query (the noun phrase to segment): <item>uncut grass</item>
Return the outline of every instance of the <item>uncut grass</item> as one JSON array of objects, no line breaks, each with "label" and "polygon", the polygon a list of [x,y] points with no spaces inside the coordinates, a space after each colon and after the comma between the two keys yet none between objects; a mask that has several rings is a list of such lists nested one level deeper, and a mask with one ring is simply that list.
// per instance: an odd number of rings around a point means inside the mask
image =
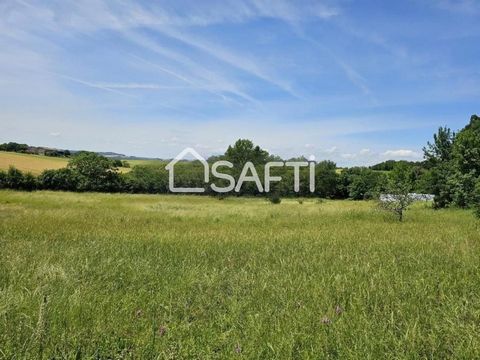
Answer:
[{"label": "uncut grass", "polygon": [[0,191],[0,243],[2,255],[0,266],[0,357],[49,357],[224,358],[434,358],[455,357],[474,358],[480,356],[480,320],[479,225],[469,212],[456,210],[434,211],[420,203],[407,213],[405,223],[400,224],[368,202],[306,200],[302,205],[291,199],[275,206],[261,199],[228,198],[222,201],[209,197],[88,194],[43,192],[29,193]]}]

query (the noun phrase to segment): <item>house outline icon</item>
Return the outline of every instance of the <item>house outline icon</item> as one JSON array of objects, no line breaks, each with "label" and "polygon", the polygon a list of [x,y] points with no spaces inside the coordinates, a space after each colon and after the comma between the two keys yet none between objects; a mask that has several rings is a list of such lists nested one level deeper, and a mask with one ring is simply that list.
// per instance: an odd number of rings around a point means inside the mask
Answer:
[{"label": "house outline icon", "polygon": [[175,164],[184,158],[188,154],[192,155],[195,158],[201,162],[204,168],[204,182],[207,183],[209,182],[209,166],[206,160],[195,150],[193,148],[187,147],[182,151],[165,166],[165,168],[169,173],[169,191],[176,193],[200,193],[205,192],[205,188],[179,188],[175,187],[174,182],[174,168]]}]

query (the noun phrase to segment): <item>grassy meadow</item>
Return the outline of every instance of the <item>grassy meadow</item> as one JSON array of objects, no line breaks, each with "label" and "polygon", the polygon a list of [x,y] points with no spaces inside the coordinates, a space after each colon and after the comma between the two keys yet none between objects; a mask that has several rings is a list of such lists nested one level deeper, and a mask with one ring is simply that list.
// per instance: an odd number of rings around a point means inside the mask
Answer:
[{"label": "grassy meadow", "polygon": [[120,358],[200,359],[409,358],[480,358],[480,224],[469,212],[455,209],[434,211],[426,204],[417,204],[407,212],[404,223],[398,223],[390,215],[377,210],[375,202],[288,200],[276,206],[261,199],[231,198],[220,200],[211,197],[185,196],[127,195],[0,191],[0,358]]}]

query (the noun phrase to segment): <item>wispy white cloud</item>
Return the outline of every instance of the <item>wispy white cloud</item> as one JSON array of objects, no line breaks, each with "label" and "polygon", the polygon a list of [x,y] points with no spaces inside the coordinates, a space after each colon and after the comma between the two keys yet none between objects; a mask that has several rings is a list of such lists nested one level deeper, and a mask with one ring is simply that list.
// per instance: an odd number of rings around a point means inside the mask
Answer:
[{"label": "wispy white cloud", "polygon": [[372,92],[368,86],[367,86],[365,78],[356,71],[352,66],[348,64],[344,61],[339,59],[335,56],[337,62],[344,71],[347,77],[350,81],[352,83],[356,86],[366,95],[372,95]]},{"label": "wispy white cloud", "polygon": [[131,33],[123,33],[128,39],[160,55],[168,58],[174,61],[178,64],[184,65],[188,72],[192,74],[191,76],[181,73],[177,70],[170,69],[163,65],[145,59],[136,55],[131,55],[145,65],[153,66],[156,69],[184,82],[195,88],[204,90],[225,100],[229,97],[224,93],[230,93],[242,98],[253,103],[258,103],[258,101],[240,89],[234,82],[223,77],[201,66],[197,63],[186,57],[173,51],[163,48],[154,42],[143,36]]},{"label": "wispy white cloud", "polygon": [[[131,85],[135,86],[142,85],[138,84],[110,84],[99,83],[87,81],[69,76],[61,74],[55,74],[64,79],[89,87],[126,96],[134,98],[139,98],[137,96],[117,89],[132,89]],[[195,115],[187,110],[174,106],[166,104],[158,103],[156,105],[160,107],[177,112],[184,113],[190,116]],[[110,87],[109,85],[114,85]]]},{"label": "wispy white cloud", "polygon": [[185,89],[185,86],[180,86],[164,85],[149,83],[115,83],[99,82],[95,82],[91,84],[101,88],[116,89],[135,89],[148,90],[171,89]]},{"label": "wispy white cloud", "polygon": [[388,150],[381,154],[385,157],[398,158],[421,158],[421,154],[415,151],[407,149],[400,149],[396,150]]},{"label": "wispy white cloud", "polygon": [[[280,0],[273,3],[257,0],[229,1],[224,4],[221,2],[214,5],[201,2],[197,2],[178,8],[174,6],[164,7],[158,4],[151,5],[148,10],[137,3],[128,0],[114,5],[105,2],[101,0],[79,1],[59,6],[24,0],[22,4],[23,8],[14,8],[9,10],[25,28],[30,28],[32,17],[37,18],[36,12],[45,14],[38,20],[45,28],[55,31],[76,31],[90,33],[104,29],[119,31],[128,39],[149,48],[159,54],[194,69],[199,75],[200,66],[185,56],[159,45],[134,31],[141,28],[149,28],[198,49],[230,66],[245,72],[277,87],[295,97],[299,97],[288,82],[264,67],[261,60],[245,54],[238,54],[230,49],[192,34],[187,28],[193,26],[232,22],[243,22],[264,17],[269,17],[292,22],[298,22],[310,18],[329,18],[339,13],[338,9],[323,3],[313,2],[297,6],[293,2]],[[219,76],[203,67],[203,73],[210,78]],[[230,82],[228,90],[241,95],[239,90]],[[14,24],[6,22],[4,23],[10,26]]]},{"label": "wispy white cloud", "polygon": [[344,159],[353,159],[357,157],[357,154],[348,153],[345,153],[341,154],[341,157]]},{"label": "wispy white cloud", "polygon": [[58,76],[64,79],[86,86],[97,89],[122,95],[130,97],[135,97],[134,95],[121,91],[117,90],[117,89],[102,85],[103,84],[87,81],[73,77],[67,75],[59,74],[55,74]]},{"label": "wispy white cloud", "polygon": [[198,49],[199,49],[233,67],[241,70],[247,73],[265,81],[279,88],[295,97],[300,97],[285,80],[276,78],[269,74],[259,65],[259,61],[253,59],[245,54],[241,55],[241,56],[221,46],[187,33],[176,30],[175,29],[162,27],[159,31],[173,38]]},{"label": "wispy white cloud", "polygon": [[[240,137],[247,137],[283,156],[296,156],[304,152],[346,163],[365,163],[390,158],[419,158],[421,145],[416,148],[414,140],[402,141],[394,130],[412,131],[418,128],[426,133],[436,114],[445,109],[456,116],[459,112],[446,107],[449,100],[475,99],[479,92],[476,82],[479,73],[477,63],[463,64],[469,61],[461,50],[463,45],[458,43],[448,57],[440,56],[450,43],[442,40],[441,52],[434,52],[416,69],[409,47],[396,46],[409,38],[382,31],[396,27],[373,24],[371,32],[358,30],[355,21],[350,22],[356,5],[352,3],[345,12],[336,0],[288,1],[247,0],[203,1],[184,0],[143,3],[130,0],[115,2],[96,0],[60,1],[21,0],[0,2],[0,99],[2,136],[37,144],[105,150],[160,157],[174,156],[179,147],[199,145],[207,152],[217,151]],[[461,57],[460,67],[464,72],[448,72],[455,56]],[[402,67],[392,68],[383,65],[398,58],[406,59]],[[338,21],[351,24],[351,31],[338,31]],[[424,105],[440,99],[442,103],[437,109]],[[468,0],[461,8],[474,10]],[[422,114],[415,116],[417,105],[422,105]],[[432,84],[433,69],[440,74]],[[427,37],[422,37],[417,43],[428,44]],[[428,118],[423,115],[427,109],[433,110]],[[462,103],[462,113],[469,106]],[[433,48],[426,45],[425,54]]]},{"label": "wispy white cloud", "polygon": [[343,72],[348,80],[356,87],[362,91],[362,93],[370,98],[374,104],[378,104],[378,101],[373,93],[367,84],[367,80],[357,71],[346,60],[342,59],[336,54],[328,47],[320,42],[306,35],[300,30],[300,36],[306,41],[318,47],[332,59]]},{"label": "wispy white cloud", "polygon": [[225,23],[241,23],[246,22],[260,18],[269,18],[281,20],[289,22],[302,22],[317,18],[318,19],[328,19],[337,16],[341,11],[339,7],[332,5],[332,1],[304,1],[300,4],[294,1],[280,0],[273,1],[259,0],[225,0],[214,4],[204,1],[189,2],[187,7],[184,2],[179,2],[170,7],[170,11],[160,8],[154,8],[154,16],[160,18],[163,24],[175,26],[202,26],[215,25]]},{"label": "wispy white cloud", "polygon": [[331,154],[335,153],[338,149],[337,146],[331,146],[333,147],[326,149],[322,151],[327,154]]}]

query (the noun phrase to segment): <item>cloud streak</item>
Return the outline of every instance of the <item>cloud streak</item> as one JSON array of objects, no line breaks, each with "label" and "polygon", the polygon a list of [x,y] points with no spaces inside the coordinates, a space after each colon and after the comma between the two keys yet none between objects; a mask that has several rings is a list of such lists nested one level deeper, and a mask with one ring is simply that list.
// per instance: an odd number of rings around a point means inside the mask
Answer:
[{"label": "cloud streak", "polygon": [[[464,14],[472,14],[477,10],[473,2],[462,2],[460,15],[414,2],[405,5],[405,15],[386,3],[373,5],[335,0],[227,0],[223,1],[163,0],[152,2],[126,0],[114,2],[103,0],[60,1],[20,0],[0,3],[0,83],[0,121],[5,139],[39,144],[111,150],[125,153],[163,157],[174,156],[179,147],[200,145],[207,151],[218,151],[217,140],[223,139],[223,147],[240,137],[247,137],[283,156],[296,156],[308,151],[322,159],[329,158],[344,164],[358,164],[391,157],[417,159],[421,154],[420,149],[440,122],[458,129],[476,108],[479,91],[476,82],[480,73],[476,43],[478,31],[473,22],[459,22]],[[445,0],[444,10],[453,3]]]},{"label": "cloud streak", "polygon": [[240,56],[220,46],[201,39],[197,37],[171,29],[163,28],[162,27],[161,32],[173,38],[198,49],[218,59],[231,66],[241,70],[249,74],[265,81],[281,89],[292,96],[299,98],[300,96],[294,92],[289,84],[282,80],[276,79],[264,71],[258,64],[258,62],[244,55]]},{"label": "cloud streak", "polygon": [[381,154],[384,155],[382,156],[393,158],[421,158],[421,154],[412,150],[404,149],[400,149],[396,150],[388,150]]},{"label": "cloud streak", "polygon": [[156,84],[146,83],[109,83],[102,82],[98,83],[92,83],[92,85],[97,86],[101,88],[116,89],[130,89],[137,90],[135,89],[145,90],[149,90],[172,89],[185,89],[185,86],[173,86]]}]

